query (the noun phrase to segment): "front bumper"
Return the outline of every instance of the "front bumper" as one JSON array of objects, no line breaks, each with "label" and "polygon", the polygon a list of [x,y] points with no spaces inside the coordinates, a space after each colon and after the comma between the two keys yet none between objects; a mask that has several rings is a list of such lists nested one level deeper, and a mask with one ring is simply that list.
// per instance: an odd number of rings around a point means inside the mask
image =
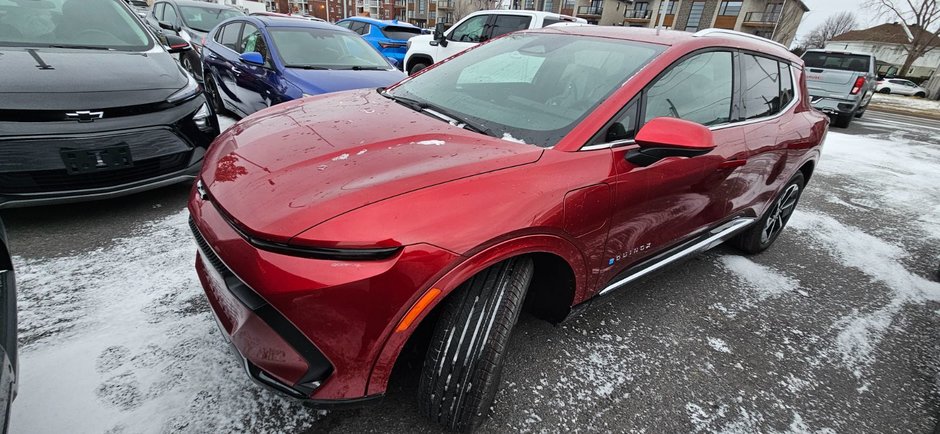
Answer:
[{"label": "front bumper", "polygon": [[[198,173],[206,149],[218,133],[218,122],[201,95],[182,104],[156,112],[98,120],[86,123],[71,121],[30,122],[26,121],[0,121],[0,194],[0,209],[7,208],[65,203],[118,197],[172,184],[192,181]],[[91,152],[116,146],[127,146],[133,163],[127,167],[83,173],[69,173],[61,151]],[[194,118],[204,105],[209,112],[209,118],[201,128],[196,126]]]},{"label": "front bumper", "polygon": [[222,332],[235,348],[250,377],[262,385],[318,408],[357,405],[383,396],[384,387],[377,388],[368,384],[375,363],[399,320],[438,275],[456,263],[457,256],[429,245],[405,246],[395,257],[369,261],[346,261],[302,258],[257,249],[234,230],[212,201],[202,198],[194,188],[189,207],[192,217],[192,229],[199,245],[196,270]]}]

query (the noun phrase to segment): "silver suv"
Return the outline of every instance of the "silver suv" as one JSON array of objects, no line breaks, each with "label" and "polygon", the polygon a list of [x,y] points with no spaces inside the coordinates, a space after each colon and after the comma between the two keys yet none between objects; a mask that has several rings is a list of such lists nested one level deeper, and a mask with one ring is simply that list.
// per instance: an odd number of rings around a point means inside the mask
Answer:
[{"label": "silver suv", "polygon": [[822,50],[807,50],[802,57],[805,62],[807,85],[812,104],[815,108],[833,117],[833,123],[836,127],[847,128],[853,118],[860,118],[866,110],[874,91],[876,83],[876,59],[872,54]]}]

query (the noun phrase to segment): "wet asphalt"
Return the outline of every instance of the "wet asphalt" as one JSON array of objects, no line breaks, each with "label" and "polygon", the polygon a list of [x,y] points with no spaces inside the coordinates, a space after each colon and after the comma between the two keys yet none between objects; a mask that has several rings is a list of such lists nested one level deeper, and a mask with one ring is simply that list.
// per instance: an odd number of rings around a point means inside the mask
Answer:
[{"label": "wet asphalt", "polygon": [[[783,286],[771,296],[761,295],[760,283],[743,276],[733,248],[720,247],[597,301],[590,309],[560,325],[552,325],[524,314],[513,337],[494,411],[480,429],[484,432],[819,432],[932,433],[940,413],[940,304],[931,301],[903,303],[889,319],[890,324],[858,363],[845,363],[848,356],[837,349],[842,320],[878,310],[888,303],[893,288],[858,267],[850,266],[814,235],[813,222],[821,215],[900,245],[907,253],[901,265],[914,276],[935,281],[940,253],[936,234],[925,234],[900,210],[882,208],[864,213],[834,202],[832,196],[853,204],[877,201],[864,196],[864,182],[817,173],[800,202],[800,228],[788,228],[769,251],[747,259],[777,278],[767,284]],[[23,260],[78,255],[108,246],[118,238],[135,236],[142,224],[172,215],[184,208],[189,187],[180,185],[114,200],[62,206],[0,211],[9,233],[12,251]],[[418,351],[397,365],[387,397],[372,407],[309,415],[314,422],[304,432],[438,432],[437,428],[423,421],[414,402],[420,366]],[[902,131],[906,138],[940,146],[940,122],[871,111],[847,129],[833,131],[891,139]]]}]

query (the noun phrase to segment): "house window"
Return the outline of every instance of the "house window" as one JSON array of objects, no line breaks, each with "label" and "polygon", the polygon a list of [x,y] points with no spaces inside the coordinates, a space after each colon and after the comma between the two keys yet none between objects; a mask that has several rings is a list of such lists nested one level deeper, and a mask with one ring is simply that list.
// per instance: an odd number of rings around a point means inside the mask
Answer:
[{"label": "house window", "polygon": [[694,32],[698,31],[700,23],[702,18],[705,2],[703,1],[695,1],[691,3],[691,8],[689,17],[685,31]]},{"label": "house window", "polygon": [[720,6],[719,11],[719,16],[738,16],[742,8],[743,1],[723,1]]},{"label": "house window", "polygon": [[674,10],[676,2],[675,0],[665,0],[660,6],[664,14],[674,14]]}]

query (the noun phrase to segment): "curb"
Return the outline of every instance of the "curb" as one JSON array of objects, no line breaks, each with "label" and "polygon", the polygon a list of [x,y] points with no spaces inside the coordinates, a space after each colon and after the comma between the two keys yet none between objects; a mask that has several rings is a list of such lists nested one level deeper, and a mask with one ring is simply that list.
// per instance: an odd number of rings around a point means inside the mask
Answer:
[{"label": "curb", "polygon": [[867,108],[876,111],[888,113],[904,115],[915,117],[940,121],[940,112],[935,112],[920,110],[908,110],[887,106],[872,104]]}]

